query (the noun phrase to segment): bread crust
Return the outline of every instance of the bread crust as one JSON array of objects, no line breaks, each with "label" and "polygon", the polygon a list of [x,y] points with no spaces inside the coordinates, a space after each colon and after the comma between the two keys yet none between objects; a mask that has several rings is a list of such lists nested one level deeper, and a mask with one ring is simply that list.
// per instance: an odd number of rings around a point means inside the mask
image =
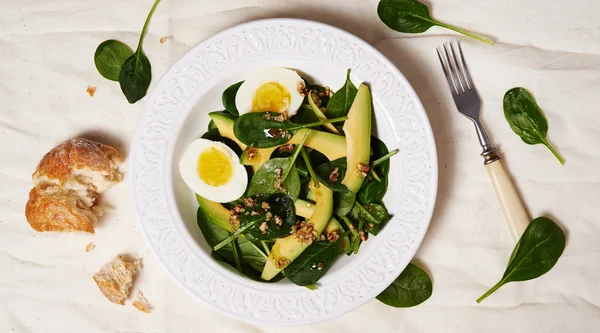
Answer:
[{"label": "bread crust", "polygon": [[94,274],[93,278],[100,290],[108,300],[116,304],[125,305],[125,301],[127,298],[135,277],[141,267],[140,260],[129,261],[123,256],[118,256],[112,261],[103,266],[100,271]]},{"label": "bread crust", "polygon": [[86,214],[83,210],[78,207],[73,196],[66,191],[60,190],[49,195],[45,195],[43,190],[35,186],[29,193],[29,199],[26,205],[25,213],[27,220],[33,229],[40,232],[48,231],[53,232],[66,232],[79,231],[94,234],[94,228],[95,222],[90,214]]},{"label": "bread crust", "polygon": [[[76,138],[68,140],[49,151],[41,160],[32,176],[33,180],[36,185],[43,185],[39,183],[49,181],[63,187],[71,176],[78,170],[88,169],[92,171],[108,174],[122,163],[123,160],[119,153],[112,147],[91,140],[80,138]],[[119,182],[120,178],[114,181]]]}]

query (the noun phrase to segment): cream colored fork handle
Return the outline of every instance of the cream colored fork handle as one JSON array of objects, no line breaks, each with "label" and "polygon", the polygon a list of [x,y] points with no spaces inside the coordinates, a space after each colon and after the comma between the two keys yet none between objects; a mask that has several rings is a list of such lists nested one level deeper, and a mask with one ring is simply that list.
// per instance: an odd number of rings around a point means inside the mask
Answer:
[{"label": "cream colored fork handle", "polygon": [[517,241],[523,233],[530,221],[529,217],[513,185],[511,180],[500,159],[498,159],[485,165],[496,192],[499,201],[513,238]]}]

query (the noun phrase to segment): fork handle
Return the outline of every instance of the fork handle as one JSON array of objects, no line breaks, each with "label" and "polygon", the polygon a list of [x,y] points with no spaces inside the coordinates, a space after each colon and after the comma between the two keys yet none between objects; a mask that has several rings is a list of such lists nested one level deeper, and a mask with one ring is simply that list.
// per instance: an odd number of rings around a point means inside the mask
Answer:
[{"label": "fork handle", "polygon": [[489,176],[493,184],[504,215],[511,233],[515,241],[517,242],[527,227],[530,221],[529,217],[517,193],[509,176],[500,159],[495,153],[491,153],[494,155],[490,160],[487,155],[485,166]]}]

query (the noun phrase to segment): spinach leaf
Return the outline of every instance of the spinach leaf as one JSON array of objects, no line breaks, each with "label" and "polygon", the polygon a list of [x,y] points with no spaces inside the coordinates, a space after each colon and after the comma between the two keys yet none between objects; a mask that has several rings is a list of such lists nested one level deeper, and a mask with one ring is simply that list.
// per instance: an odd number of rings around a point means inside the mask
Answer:
[{"label": "spinach leaf", "polygon": [[234,134],[238,140],[247,145],[252,145],[257,148],[267,148],[283,144],[290,140],[295,131],[300,129],[320,126],[327,123],[333,123],[345,120],[347,118],[339,118],[327,120],[322,120],[317,122],[306,124],[298,124],[294,123],[289,120],[284,120],[282,115],[275,112],[253,112],[247,113],[237,118],[234,124]]},{"label": "spinach leaf", "polygon": [[526,229],[514,249],[505,272],[501,280],[477,300],[478,304],[506,283],[520,281],[524,281],[534,279],[543,275],[549,271],[556,263],[562,254],[565,247],[566,240],[565,235],[561,228],[549,218],[543,217],[538,217],[531,222]]},{"label": "spinach leaf", "polygon": [[457,32],[486,43],[493,45],[493,41],[483,37],[459,28],[437,21],[431,17],[427,6],[416,0],[380,0],[377,10],[378,15],[382,22],[392,29],[404,33],[421,33],[426,31],[433,26],[440,26]]},{"label": "spinach leaf", "polygon": [[298,173],[294,165],[297,157],[308,137],[306,135],[297,147],[293,155],[286,158],[272,158],[261,166],[256,172],[252,178],[248,187],[248,195],[279,193],[283,190],[291,196],[294,201],[297,200],[300,190],[300,181]]},{"label": "spinach leaf", "polygon": [[217,129],[217,127],[214,121],[212,120],[211,120],[208,125],[208,129],[209,131],[215,129]]},{"label": "spinach leaf", "polygon": [[398,278],[380,294],[376,298],[384,304],[395,307],[412,307],[420,304],[427,300],[432,295],[432,282],[427,273],[417,266],[411,263],[408,264],[408,265]]},{"label": "spinach leaf", "polygon": [[334,202],[333,204],[334,214],[340,217],[346,216],[352,209],[355,203],[356,198],[356,194],[349,190],[345,192],[333,192],[333,198]]},{"label": "spinach leaf", "polygon": [[240,256],[240,260],[243,264],[247,264],[257,271],[262,272],[266,261],[267,256],[253,243],[244,235],[240,235],[236,240],[237,245]]},{"label": "spinach leaf", "polygon": [[279,274],[274,278],[268,281],[263,280],[260,276],[262,269],[258,271],[254,269],[250,265],[242,263],[241,266],[242,270],[240,271],[235,268],[228,260],[216,252],[213,251],[211,255],[213,259],[225,268],[239,275],[261,283],[272,283],[280,281],[284,278],[283,274]]},{"label": "spinach leaf", "polygon": [[127,45],[117,40],[106,40],[99,45],[96,50],[94,56],[94,62],[97,69],[100,74],[107,79],[114,81],[118,81],[121,68],[124,62],[133,54],[133,50]]},{"label": "spinach leaf", "polygon": [[317,118],[309,104],[303,104],[298,110],[296,114],[289,120],[291,120],[295,123],[300,124],[306,124],[315,122],[319,121],[319,118]]},{"label": "spinach leaf", "polygon": [[287,278],[294,283],[301,286],[305,286],[315,284],[327,271],[331,266],[336,258],[338,258],[343,252],[340,246],[340,240],[344,237],[340,237],[337,241],[332,242],[324,240],[313,243],[285,268],[284,272]]},{"label": "spinach leaf", "polygon": [[[200,208],[198,208],[197,213],[197,223],[208,245],[212,248],[229,237],[230,233],[226,230],[213,223],[212,222],[209,215]],[[231,243],[228,243],[217,251],[223,257],[230,261],[234,261],[233,255],[233,251]]]},{"label": "spinach leaf", "polygon": [[315,173],[318,180],[326,186],[335,192],[344,193],[350,191],[342,182],[345,176],[347,170],[346,159],[347,158],[343,157],[333,161],[325,163],[319,166],[315,169]]},{"label": "spinach leaf", "polygon": [[[387,191],[388,185],[388,175],[390,167],[390,162],[387,160],[371,169],[379,176],[379,181],[373,177],[373,173],[369,173],[357,194],[357,200],[364,204],[379,202],[381,202]],[[373,153],[371,157],[371,163],[389,153],[388,149],[384,142],[373,136],[371,138],[371,149]]]},{"label": "spinach leaf", "polygon": [[148,25],[153,14],[160,1],[161,0],[156,0],[153,5],[146,19],[139,39],[138,46],[134,54],[127,58],[121,67],[119,75],[119,81],[122,91],[130,104],[136,102],[145,96],[152,79],[151,66],[150,62],[143,51],[142,44],[147,31]]},{"label": "spinach leaf", "polygon": [[341,89],[334,93],[329,102],[327,106],[327,115],[329,118],[344,117],[347,115],[357,93],[357,89],[350,79],[350,68],[347,71],[346,81],[344,85]]},{"label": "spinach leaf", "polygon": [[[268,195],[260,195],[253,197],[256,203],[253,207],[249,207],[246,204],[239,215],[240,225],[240,229],[245,234],[250,235],[253,239],[260,240],[269,240],[282,237],[290,232],[292,228],[296,223],[296,218],[293,199],[290,196],[281,194],[270,194]],[[263,222],[266,222],[266,229],[261,230]],[[263,202],[267,203],[266,209]]]},{"label": "spinach leaf", "polygon": [[364,229],[373,235],[377,235],[379,232],[391,218],[391,216],[383,205],[373,203],[363,206],[360,203],[356,202],[350,212],[349,216],[350,220],[357,222],[362,221],[364,225]]},{"label": "spinach leaf", "polygon": [[232,114],[236,116],[240,115],[239,114],[235,102],[235,100],[237,92],[244,81],[240,81],[232,85],[225,90],[222,95],[222,102],[225,109]]},{"label": "spinach leaf", "polygon": [[516,87],[506,92],[503,103],[504,114],[512,130],[526,143],[531,145],[536,144],[543,144],[548,147],[561,164],[566,163],[561,156],[546,139],[546,135],[548,130],[548,124],[541,110],[532,95],[524,88]]}]

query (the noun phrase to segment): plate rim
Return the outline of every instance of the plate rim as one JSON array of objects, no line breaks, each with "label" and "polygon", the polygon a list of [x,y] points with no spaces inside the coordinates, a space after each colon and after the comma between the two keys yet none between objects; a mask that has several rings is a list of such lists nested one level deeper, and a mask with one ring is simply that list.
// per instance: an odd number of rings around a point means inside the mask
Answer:
[{"label": "plate rim", "polygon": [[[350,312],[371,300],[376,296],[359,298],[351,308],[330,314],[296,322],[292,320],[275,322],[251,319],[236,315],[210,303],[197,295],[178,279],[175,273],[164,262],[150,239],[141,215],[137,200],[135,178],[135,165],[139,151],[139,141],[142,130],[143,121],[151,110],[149,101],[156,99],[159,90],[174,73],[176,68],[183,63],[187,56],[198,50],[204,45],[219,37],[236,30],[255,25],[280,24],[290,24],[311,25],[315,27],[331,30],[347,38],[354,39],[357,43],[366,48],[385,64],[401,82],[402,87],[415,104],[419,114],[422,115],[423,127],[428,138],[427,146],[430,150],[430,160],[431,178],[429,188],[431,192],[429,202],[423,218],[423,231],[418,234],[406,255],[410,258],[402,268],[403,270],[408,265],[420,247],[425,237],[431,221],[437,201],[438,181],[439,175],[437,149],[435,138],[428,115],[418,95],[410,83],[403,74],[389,59],[373,46],[354,34],[332,25],[321,22],[298,18],[268,18],[245,22],[226,28],[199,42],[185,53],[169,67],[153,87],[151,92],[146,99],[136,125],[130,146],[129,157],[129,169],[132,174],[129,178],[130,192],[132,197],[137,220],[143,236],[151,251],[156,257],[163,268],[172,279],[195,299],[208,306],[214,311],[233,319],[253,324],[272,326],[283,326],[306,325],[336,318]],[[172,144],[173,131],[169,136],[167,147]],[[164,172],[160,178],[170,177]],[[187,104],[194,104],[187,100]]]}]

